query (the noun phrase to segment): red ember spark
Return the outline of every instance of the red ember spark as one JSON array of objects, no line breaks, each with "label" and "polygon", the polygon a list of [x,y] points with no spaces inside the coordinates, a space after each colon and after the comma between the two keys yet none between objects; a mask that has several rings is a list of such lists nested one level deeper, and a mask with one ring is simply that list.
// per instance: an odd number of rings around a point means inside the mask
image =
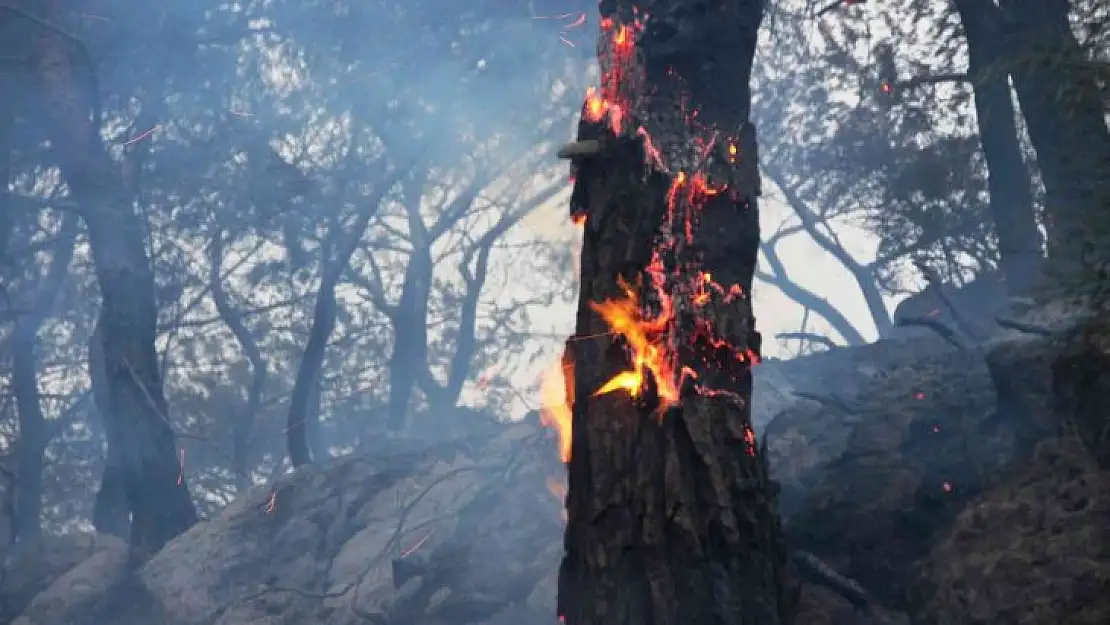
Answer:
[{"label": "red ember spark", "polygon": [[137,136],[122,143],[121,146],[126,146],[131,145],[147,138],[151,136],[154,132],[161,127],[158,125],[154,125],[153,127]]},{"label": "red ember spark", "polygon": [[916,392],[914,396],[915,400],[921,401],[925,399],[927,395],[923,392]]},{"label": "red ember spark", "polygon": [[277,507],[276,500],[276,491],[272,491],[269,496],[265,509],[266,513],[271,514],[275,512]]},{"label": "red ember spark", "polygon": [[953,490],[953,486],[950,482],[946,481],[942,483],[942,490],[946,493],[951,493]]},{"label": "red ember spark", "polygon": [[424,537],[408,548],[403,550],[399,555],[399,559],[402,559],[412,554],[425,544],[430,537],[431,537],[435,530],[433,529],[427,533]]}]

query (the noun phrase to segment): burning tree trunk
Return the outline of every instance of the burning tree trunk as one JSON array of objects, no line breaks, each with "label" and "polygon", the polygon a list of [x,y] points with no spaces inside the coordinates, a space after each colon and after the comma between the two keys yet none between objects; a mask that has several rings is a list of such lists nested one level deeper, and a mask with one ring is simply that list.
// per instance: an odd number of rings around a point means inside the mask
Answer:
[{"label": "burning tree trunk", "polygon": [[585,225],[578,323],[565,358],[574,364],[573,438],[569,462],[568,520],[559,585],[559,613],[568,625],[670,625],[777,624],[789,622],[793,599],[785,584],[785,553],[774,492],[750,422],[751,370],[760,346],[748,297],[759,243],[756,197],[759,191],[755,134],[749,120],[749,83],[763,1],[641,0],[636,8],[629,2],[602,0],[600,55],[603,88],[586,99],[578,140],[560,153],[573,161],[576,179],[571,214]]}]

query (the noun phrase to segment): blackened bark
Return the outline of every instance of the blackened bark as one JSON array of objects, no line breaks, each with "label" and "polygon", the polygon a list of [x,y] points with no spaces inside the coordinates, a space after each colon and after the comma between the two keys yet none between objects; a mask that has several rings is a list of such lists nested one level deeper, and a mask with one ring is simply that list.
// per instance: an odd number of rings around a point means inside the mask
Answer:
[{"label": "blackened bark", "polygon": [[1045,186],[1050,259],[1056,270],[1072,276],[1086,264],[1084,253],[1093,251],[1104,258],[1110,246],[1106,232],[1110,227],[1105,218],[1108,203],[1106,177],[1110,167],[1110,137],[1098,88],[1092,73],[1083,71],[1083,54],[1069,23],[1069,3],[1065,0],[1003,0],[1000,4],[1007,32],[1006,44],[1010,52],[1011,74]]},{"label": "blackened bark", "polygon": [[987,165],[990,208],[998,239],[1002,266],[1009,294],[1028,294],[1038,273],[1041,256],[1041,243],[1033,207],[1032,182],[1021,153],[1008,74],[1002,68],[1003,44],[1000,13],[994,3],[981,0],[954,0],[965,31],[969,50],[969,75],[973,81],[974,97],[981,144]]},{"label": "blackened bark", "polygon": [[154,552],[195,523],[198,518],[184,479],[180,480],[175,437],[170,425],[155,345],[157,316],[153,271],[146,253],[144,224],[133,208],[133,200],[100,137],[98,128],[100,107],[94,71],[82,44],[49,23],[55,23],[62,10],[56,3],[35,2],[35,12],[40,22],[28,22],[27,27],[35,29],[34,55],[44,124],[63,176],[87,226],[102,300],[98,328],[102,341],[104,371],[109,399],[104,421],[110,459],[118,468],[132,518],[129,542],[138,558]]},{"label": "blackened bark", "polygon": [[[759,244],[756,198],[759,189],[755,137],[749,121],[749,80],[763,7],[762,1],[642,0],[635,13],[630,3],[602,0],[603,33],[599,48],[604,100],[620,107],[621,123],[614,122],[615,110],[597,124],[588,100],[578,136],[597,152],[578,159],[571,213],[586,218],[576,336],[567,342],[574,370],[573,439],[569,470],[565,551],[559,578],[559,613],[568,625],[775,625],[790,622],[794,597],[785,583],[785,553],[773,486],[750,424],[751,369],[760,344],[748,298]],[[596,310],[599,302],[630,299],[618,280],[634,283],[641,316],[667,321],[651,344],[670,355],[671,372],[688,371],[672,380],[646,372],[634,400],[626,390],[597,394],[618,373],[635,368],[629,357],[630,334],[609,325]],[[635,38],[635,52],[628,54],[628,37]]]}]

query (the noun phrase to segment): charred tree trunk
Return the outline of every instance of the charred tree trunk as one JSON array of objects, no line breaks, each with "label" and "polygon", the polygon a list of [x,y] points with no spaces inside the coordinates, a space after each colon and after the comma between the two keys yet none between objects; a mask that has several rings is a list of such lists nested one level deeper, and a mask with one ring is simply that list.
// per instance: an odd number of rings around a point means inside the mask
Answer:
[{"label": "charred tree trunk", "polygon": [[1006,279],[1007,289],[1011,294],[1027,294],[1040,270],[1041,242],[1033,207],[1032,182],[1021,153],[1008,74],[1000,69],[1003,43],[1000,16],[995,4],[980,0],[955,0],[969,47],[969,75],[973,80],[974,97],[981,144],[987,165],[990,207],[998,238],[1002,269]]},{"label": "charred tree trunk", "polygon": [[1106,234],[1110,226],[1105,216],[1110,199],[1106,181],[1110,166],[1110,136],[1097,83],[1092,72],[1084,68],[1086,63],[1069,21],[1069,3],[1065,0],[1003,0],[1000,4],[1006,30],[1011,74],[1045,186],[1047,210],[1046,224],[1049,235],[1049,255],[1052,267],[1061,277],[1082,275],[1087,253],[1093,252],[1105,262],[1110,243]]},{"label": "charred tree trunk", "polygon": [[133,207],[133,198],[99,136],[100,106],[94,68],[82,43],[53,24],[63,9],[56,3],[35,2],[35,19],[26,19],[26,27],[34,32],[33,52],[42,103],[43,119],[57,162],[88,229],[102,301],[98,327],[102,340],[104,370],[109,398],[104,420],[109,453],[118,468],[132,519],[129,541],[137,557],[153,552],[195,523],[198,518],[184,479],[180,481],[175,436],[167,416],[166,403],[155,345],[157,316],[153,269],[146,252],[144,223]]},{"label": "charred tree trunk", "polygon": [[568,625],[773,625],[790,622],[794,598],[785,581],[785,552],[773,485],[750,423],[751,367],[761,347],[748,297],[760,242],[756,201],[759,190],[755,133],[749,121],[749,83],[763,1],[643,0],[637,4],[603,0],[601,43],[602,91],[586,100],[578,140],[561,153],[574,159],[576,180],[571,214],[586,219],[576,336],[568,341],[569,358],[574,364],[573,425],[564,556],[559,576],[559,613]]}]

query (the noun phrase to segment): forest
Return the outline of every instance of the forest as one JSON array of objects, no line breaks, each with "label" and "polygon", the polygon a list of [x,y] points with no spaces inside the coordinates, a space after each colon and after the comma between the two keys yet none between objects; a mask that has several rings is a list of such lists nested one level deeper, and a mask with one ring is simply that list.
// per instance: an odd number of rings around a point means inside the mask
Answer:
[{"label": "forest", "polygon": [[1100,625],[1110,621],[1110,9],[1103,0],[191,0],[0,0],[0,349],[0,625]]}]

